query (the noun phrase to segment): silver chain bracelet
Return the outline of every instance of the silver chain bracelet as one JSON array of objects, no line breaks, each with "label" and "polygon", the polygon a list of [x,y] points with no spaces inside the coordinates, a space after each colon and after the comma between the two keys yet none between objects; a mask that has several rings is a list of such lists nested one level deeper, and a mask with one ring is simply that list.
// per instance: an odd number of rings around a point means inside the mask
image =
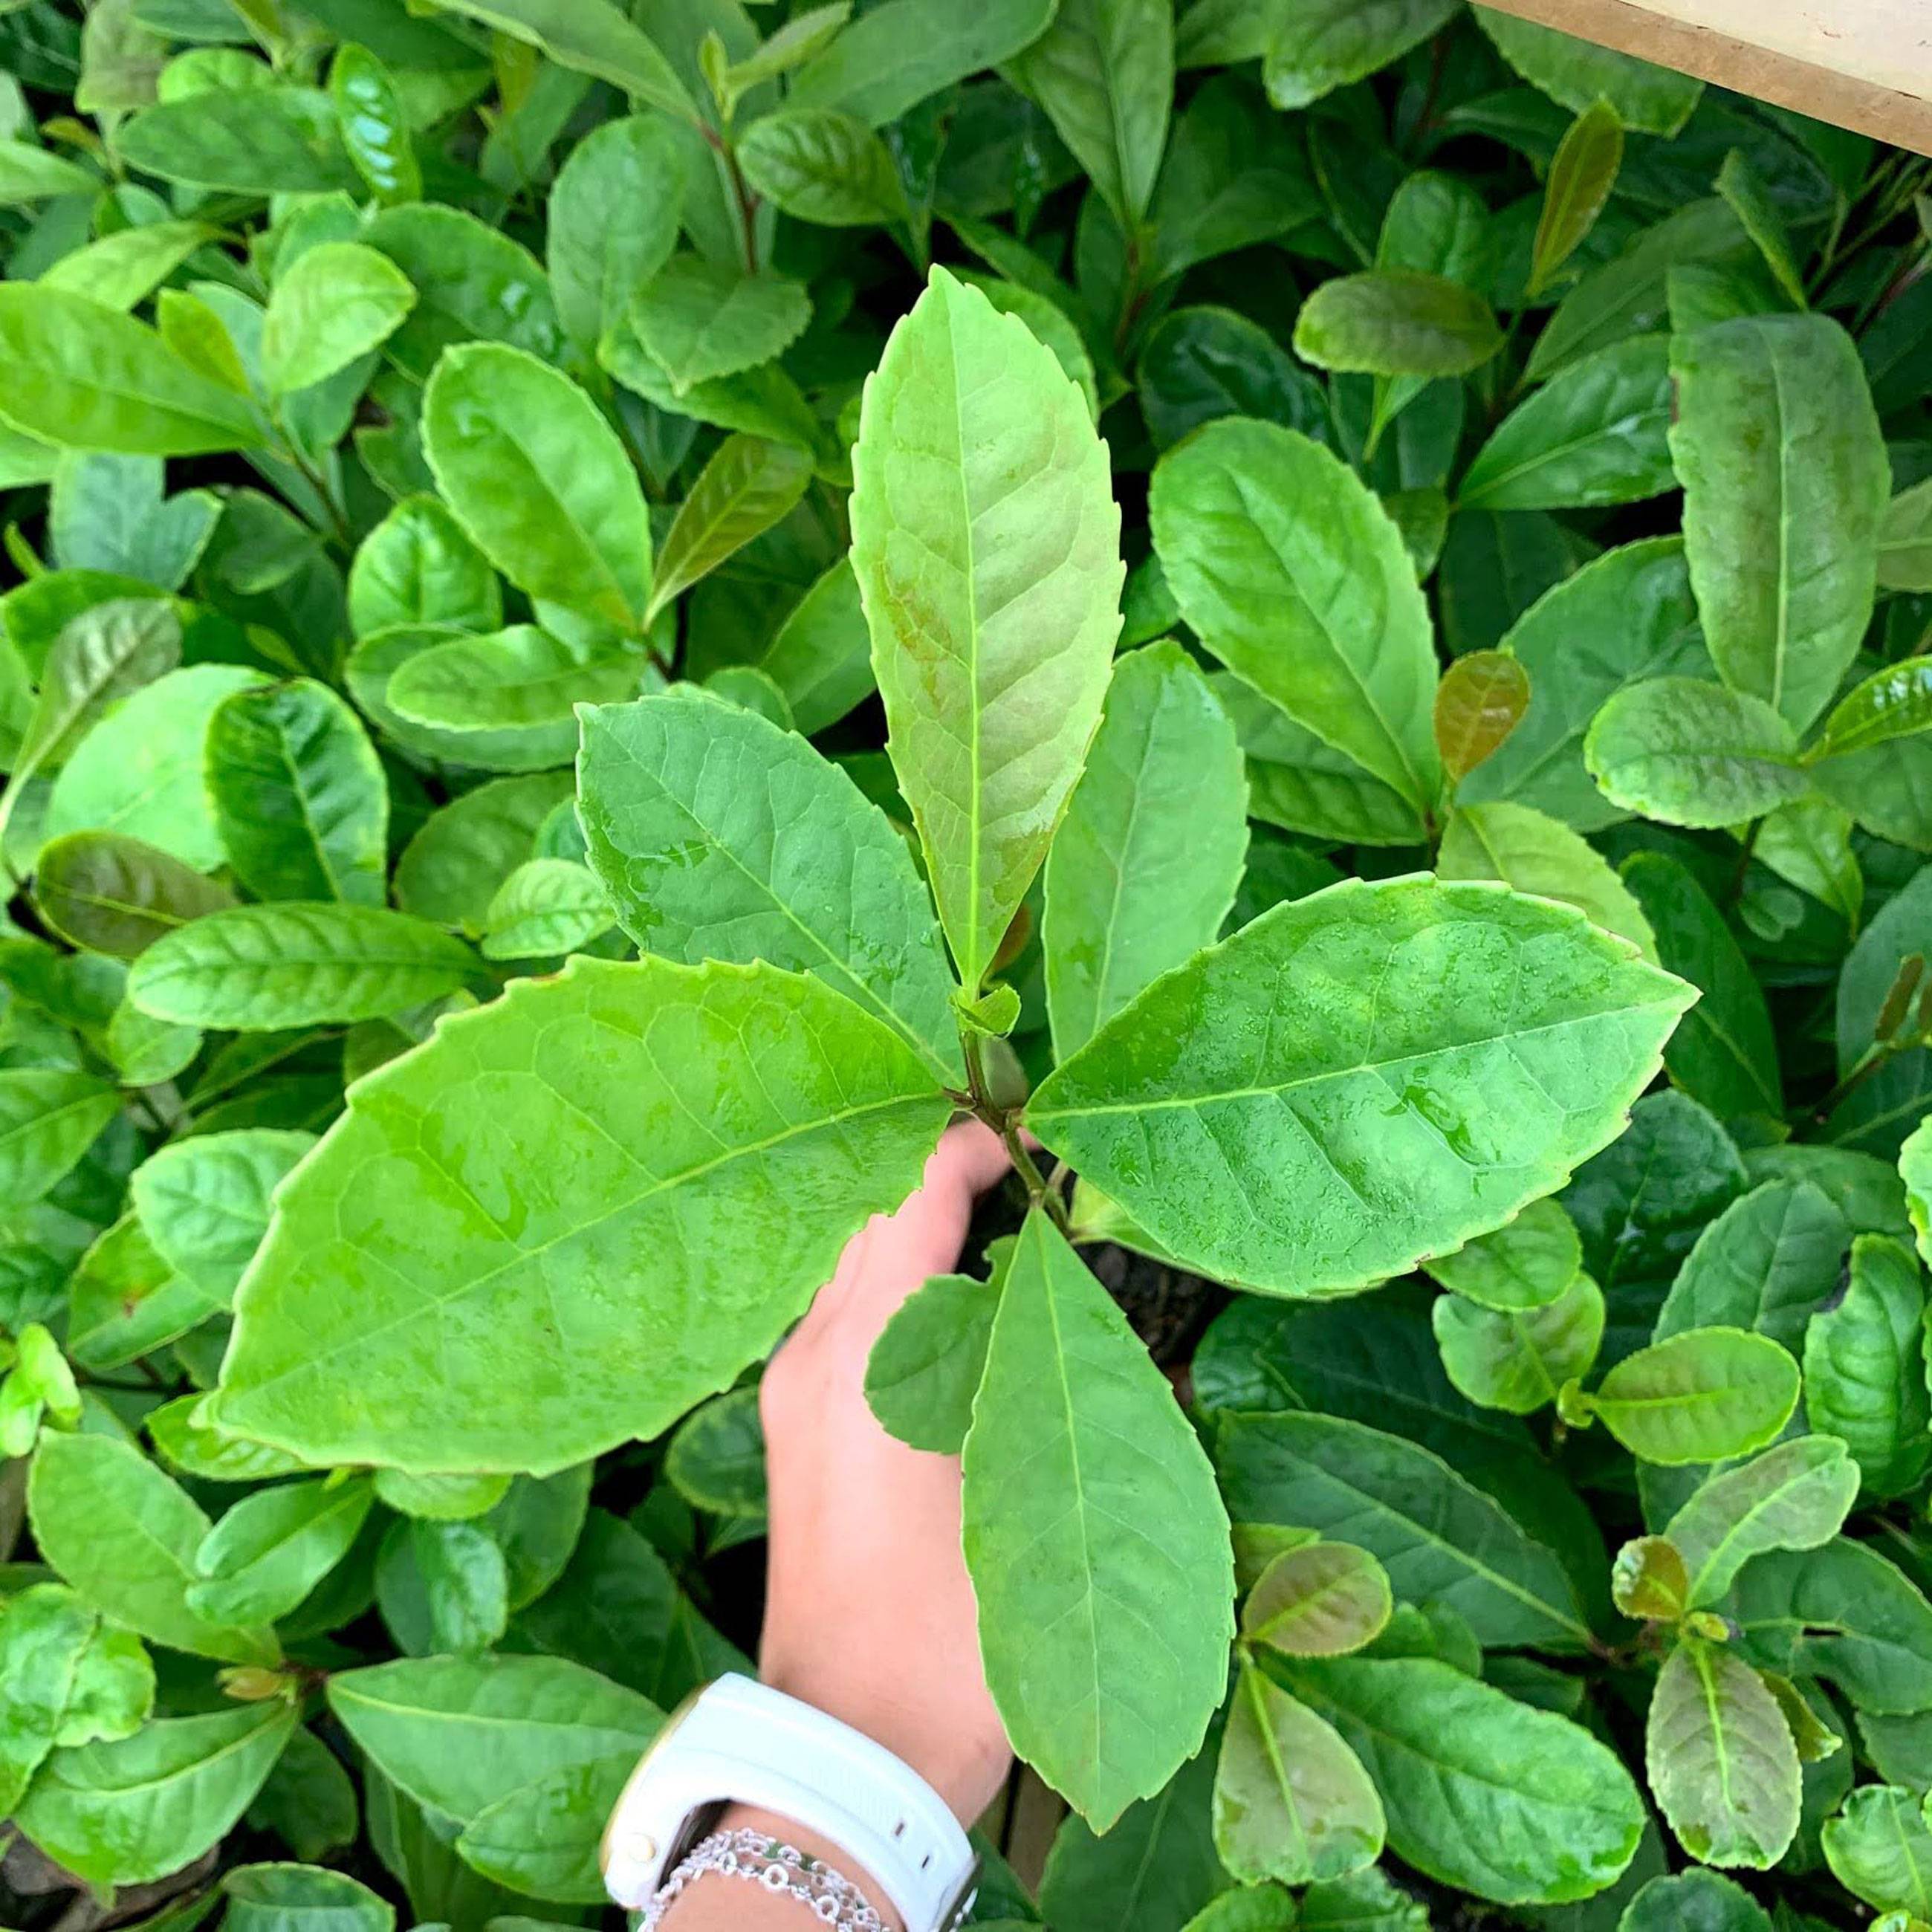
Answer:
[{"label": "silver chain bracelet", "polygon": [[840,1932],[886,1932],[883,1918],[854,1883],[837,1871],[764,1832],[743,1828],[715,1833],[700,1841],[674,1870],[642,1915],[638,1932],[656,1932],[670,1904],[695,1880],[708,1874],[737,1878],[758,1886],[772,1896],[788,1898],[808,1907],[821,1923]]}]

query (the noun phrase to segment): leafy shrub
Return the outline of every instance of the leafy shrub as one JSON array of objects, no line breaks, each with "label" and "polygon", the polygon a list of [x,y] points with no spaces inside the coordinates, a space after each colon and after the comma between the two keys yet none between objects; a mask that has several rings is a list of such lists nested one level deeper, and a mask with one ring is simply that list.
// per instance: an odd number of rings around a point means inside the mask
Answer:
[{"label": "leafy shrub", "polygon": [[[754,1643],[763,1490],[755,1372],[864,1218],[898,1202],[957,1108],[999,1125],[1022,1177],[966,1264],[914,1297],[873,1355],[868,1392],[887,1427],[965,1461],[965,1537],[991,1684],[1018,1751],[1072,1803],[1036,1907],[995,1864],[979,1913],[1081,1931],[1483,1924],[1803,1932],[1862,1911],[1932,1919],[1932,1556],[1924,1279],[1932,1104],[1932,304],[1921,162],[1456,2],[896,0],[752,16],[734,0],[454,0],[420,10],[360,0],[31,0],[0,10],[0,473],[16,585],[0,598],[0,820],[14,895],[0,945],[0,1798],[9,1922],[51,1925],[76,1882],[258,1932],[318,1910],[356,1929],[586,1918],[604,1811],[664,1708]],[[1185,1414],[1128,1315],[1190,1379]]]}]

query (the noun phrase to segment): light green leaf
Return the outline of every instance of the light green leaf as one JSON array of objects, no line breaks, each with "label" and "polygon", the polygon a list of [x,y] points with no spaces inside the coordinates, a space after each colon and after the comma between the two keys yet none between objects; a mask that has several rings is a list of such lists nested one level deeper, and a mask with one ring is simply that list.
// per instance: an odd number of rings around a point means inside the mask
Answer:
[{"label": "light green leaf", "polygon": [[588,868],[572,860],[546,857],[526,861],[506,879],[493,898],[485,918],[482,950],[485,957],[493,959],[554,958],[577,951],[616,924],[616,914],[603,888]]},{"label": "light green leaf", "polygon": [[186,1594],[190,1608],[213,1621],[232,1623],[272,1622],[293,1610],[350,1550],[368,1514],[374,1497],[366,1480],[337,1483],[326,1479],[275,1486],[256,1492],[234,1504],[212,1528],[196,1552],[196,1566],[202,1580],[188,1585]]},{"label": "light green leaf", "polygon": [[273,1191],[316,1144],[313,1135],[255,1127],[198,1134],[163,1147],[141,1164],[130,1179],[130,1196],[146,1237],[170,1268],[190,1281],[212,1301],[226,1305],[267,1228]]},{"label": "light green leaf", "polygon": [[1480,1306],[1503,1312],[1544,1307],[1562,1294],[1581,1271],[1582,1250],[1575,1224],[1557,1200],[1548,1198],[1529,1202],[1511,1221],[1491,1233],[1472,1240],[1451,1253],[1424,1260],[1424,1271],[1452,1292]]},{"label": "light green leaf", "polygon": [[1324,282],[1304,302],[1294,326],[1294,349],[1304,360],[1331,371],[1365,373],[1385,376],[1445,377],[1466,375],[1491,359],[1502,346],[1503,335],[1486,302],[1476,292],[1445,277],[1401,268],[1380,268]]},{"label": "light green leaf", "polygon": [[[1438,855],[1437,875],[1444,880],[1492,880],[1523,893],[1574,905],[1597,927],[1629,940],[1648,961],[1658,959],[1657,938],[1642,905],[1600,854],[1570,827],[1527,806],[1498,801],[1458,807],[1445,828]],[[1682,974],[1682,968],[1672,961],[1670,969]]]},{"label": "light green leaf", "polygon": [[1242,1636],[1293,1658],[1344,1655],[1372,1642],[1388,1622],[1393,1606],[1389,1577],[1380,1563],[1367,1552],[1350,1544],[1317,1540],[1285,1551],[1269,1564],[1248,1595],[1240,1618]]},{"label": "light green leaf", "polygon": [[1285,1413],[1222,1415],[1214,1439],[1215,1460],[1230,1514],[1238,1522],[1294,1525],[1353,1544],[1379,1558],[1401,1600],[1442,1604],[1466,1619],[1484,1645],[1580,1646],[1588,1638],[1571,1585],[1555,1553],[1531,1538],[1494,1501],[1425,1447],[1337,1416]]},{"label": "light green leaf", "polygon": [[698,112],[675,70],[649,36],[608,0],[435,0],[435,4],[480,22],[516,40],[532,45],[559,64],[601,79],[640,101],[679,119],[696,122]]},{"label": "light green leaf", "polygon": [[852,559],[866,608],[896,770],[920,831],[940,916],[963,985],[976,992],[1051,841],[1100,716],[1124,574],[1106,456],[1078,391],[1020,320],[998,314],[982,295],[935,268],[928,289],[896,329],[867,389],[854,463]]},{"label": "light green leaf", "polygon": [[1855,687],[1831,711],[1812,755],[1825,758],[1864,750],[1932,729],[1932,661],[1916,656],[1881,670]]},{"label": "light green leaf", "polygon": [[639,627],[650,592],[652,548],[648,518],[638,479],[616,434],[575,383],[521,351],[495,344],[468,344],[449,350],[438,364],[424,395],[424,451],[448,505],[492,564],[528,593],[629,629]]},{"label": "light green leaf", "polygon": [[56,288],[124,312],[145,299],[199,248],[214,238],[218,232],[206,223],[189,220],[160,220],[105,235],[54,262],[38,279],[39,286]]},{"label": "light green leaf", "polygon": [[1839,1815],[1826,1821],[1821,1832],[1822,1852],[1833,1875],[1847,1891],[1880,1911],[1894,1910],[1922,1916],[1932,1913],[1932,1829],[1924,1818],[1919,1794],[1889,1785],[1862,1786],[1848,1797]]},{"label": "light green leaf", "polygon": [[1270,424],[1228,418],[1210,424],[1162,456],[1154,472],[1149,506],[1156,551],[1184,617],[1212,652],[1297,724],[1392,788],[1419,812],[1432,808],[1441,779],[1430,717],[1437,674],[1428,613],[1400,533],[1372,494],[1333,455],[1307,438]]},{"label": "light green leaf", "polygon": [[1554,1714],[1535,1709],[1435,1658],[1354,1658],[1298,1664],[1290,1675],[1294,1693],[1334,1725],[1368,1768],[1387,1813],[1390,1847],[1406,1862],[1443,1884],[1505,1904],[1562,1904],[1587,1898],[1610,1885],[1634,1857],[1645,1820],[1642,1803],[1618,1758],[1582,1727]]},{"label": "light green leaf", "polygon": [[[375,1461],[416,1472],[559,1469],[631,1436],[652,1435],[769,1348],[830,1274],[840,1247],[872,1213],[895,1207],[916,1180],[948,1110],[929,1073],[896,1036],[819,982],[760,967],[622,964],[578,958],[555,979],[518,981],[491,1006],[446,1018],[428,1045],[360,1082],[344,1118],[278,1202],[275,1222],[242,1289],[218,1406],[224,1426],[328,1462]],[[435,1403],[420,1400],[419,1350],[436,1360]],[[393,1178],[371,1188],[370,1162]]]},{"label": "light green leaf", "polygon": [[662,1720],[650,1701],[572,1662],[546,1657],[406,1659],[331,1676],[328,1702],[335,1717],[386,1778],[430,1810],[466,1826],[512,1793],[554,1773],[623,1755],[634,1765]]},{"label": "light green leaf", "polygon": [[14,1820],[26,1836],[59,1865],[98,1887],[140,1884],[166,1876],[198,1859],[226,1834],[259,1791],[298,1721],[295,1706],[275,1700],[206,1715],[158,1720],[129,1738],[56,1752],[37,1778]]},{"label": "light green leaf", "polygon": [[788,108],[763,116],[747,129],[737,148],[740,165],[751,185],[784,212],[806,222],[836,226],[890,224],[907,218],[904,191],[890,151],[865,122],[847,113],[822,108]]},{"label": "light green leaf", "polygon": [[[1414,878],[1370,885],[1353,880],[1278,908],[1150,987],[1036,1089],[1027,1111],[1032,1129],[1186,1264],[1220,1278],[1290,1294],[1332,1294],[1385,1279],[1502,1224],[1616,1136],[1687,997],[1684,988],[1584,922],[1580,914],[1489,886]],[[1298,999],[1293,1014],[1280,1010],[1276,991],[1292,962]],[[1534,958],[1533,975],[1502,963]],[[1373,1132],[1352,1117],[1352,1094]]]},{"label": "light green leaf", "polygon": [[1879,543],[1878,575],[1880,587],[1891,591],[1932,592],[1932,478],[1927,478],[1894,497],[1882,518]]},{"label": "light green leaf", "polygon": [[1759,1675],[1729,1649],[1685,1636],[1666,1660],[1652,1700],[1646,1730],[1646,1767],[1648,1781],[1670,1827],[1686,1851],[1701,1862],[1724,1867],[1767,1870],[1783,1857],[1797,1830],[1801,1798],[1801,1768],[1795,1744],[1781,1708]]},{"label": "light green leaf", "polygon": [[11,1208],[23,1208],[47,1195],[80,1162],[96,1138],[120,1111],[120,1096],[112,1088],[83,1073],[49,1069],[8,1068],[0,1071],[0,1196]]},{"label": "light green leaf", "polygon": [[27,1498],[35,1540],[44,1558],[89,1603],[124,1628],[172,1648],[238,1663],[271,1664],[278,1654],[274,1638],[266,1630],[237,1628],[202,1616],[189,1604],[186,1594],[196,1577],[194,1556],[209,1528],[208,1519],[185,1493],[129,1443],[100,1434],[44,1435],[31,1470]]},{"label": "light green leaf", "polygon": [[1856,1461],[1868,1494],[1881,1498],[1902,1495],[1916,1488],[1932,1460],[1932,1397],[1928,1397],[1924,1338],[1927,1302],[1918,1264],[1910,1250],[1882,1234],[1861,1234],[1852,1242],[1849,1284],[1841,1300],[1813,1316],[1805,1333],[1803,1355],[1806,1410],[1810,1428],[1843,1441]]},{"label": "light green leaf", "polygon": [[[575,703],[617,702],[634,694],[649,674],[648,658],[640,644],[607,634],[560,637],[533,625],[520,624],[486,635],[457,637],[424,650],[400,664],[388,682],[386,700],[403,717],[441,731],[468,735],[544,733],[562,758],[569,756]],[[496,762],[490,745],[478,746],[476,762],[488,766]]]},{"label": "light green leaf", "polygon": [[1174,9],[1170,0],[1060,0],[1050,25],[1010,65],[1014,82],[1041,106],[1127,236],[1136,233],[1147,215],[1165,148],[1174,86]]},{"label": "light green leaf", "polygon": [[416,292],[409,280],[383,254],[360,243],[324,242],[304,250],[274,284],[263,322],[261,352],[263,376],[271,394],[281,395],[324,381],[380,345],[400,325],[417,301]]},{"label": "light green leaf", "polygon": [[1233,1570],[1226,1523],[1208,1461],[1165,1382],[1112,1301],[1042,1214],[1027,1221],[1006,1276],[964,1455],[964,1546],[977,1600],[987,1682],[1014,1747],[1099,1830],[1112,1824],[1132,1801],[1156,1792],[1199,1744],[1225,1686]]},{"label": "light green leaf", "polygon": [[1294,1885],[1346,1876],[1372,1863],[1383,1846],[1384,1826],[1382,1804],[1361,1763],[1330,1726],[1249,1664],[1240,1672],[1220,1749],[1214,1797],[1214,1840],[1224,1865],[1244,1884],[1271,1880]]},{"label": "light green leaf", "polygon": [[1469,465],[1457,500],[1460,508],[1543,509],[1594,507],[1634,502],[1663,494],[1676,486],[1666,436],[1672,408],[1667,337],[1643,334],[1618,342],[1570,364],[1516,407],[1496,430]]},{"label": "light green leaf", "polygon": [[791,444],[746,435],[732,435],[720,445],[697,478],[666,535],[658,562],[657,578],[644,616],[646,627],[680,594],[782,520],[802,499],[812,480],[811,458]]},{"label": "light green leaf", "polygon": [[320,194],[360,189],[360,180],[344,147],[332,101],[321,88],[278,84],[214,88],[142,110],[118,128],[114,147],[122,164],[167,180],[246,194]]},{"label": "light green leaf", "polygon": [[788,98],[794,106],[838,109],[870,128],[885,128],[928,97],[1018,53],[1045,30],[1054,15],[1052,0],[989,0],[970,8],[959,8],[947,0],[884,0],[848,26],[826,50],[796,74]]},{"label": "light green leaf", "polygon": [[97,193],[101,185],[99,176],[92,170],[28,141],[11,137],[0,140],[0,202],[22,204],[62,195]]},{"label": "light green leaf", "polygon": [[1798,1368],[1787,1351],[1765,1336],[1725,1327],[1686,1330],[1627,1357],[1612,1368],[1595,1392],[1582,1399],[1584,1414],[1599,1417],[1620,1442],[1643,1460],[1668,1466],[1716,1461],[1751,1453],[1775,1441],[1796,1407],[1799,1388]]},{"label": "light green leaf", "polygon": [[817,975],[896,1032],[944,1084],[963,1078],[948,975],[930,904],[902,838],[844,775],[795,736],[722,700],[683,686],[626,706],[593,708],[584,714],[579,807],[592,865],[640,950],[693,965],[703,959],[756,960]]},{"label": "light green leaf", "polygon": [[1580,111],[1557,151],[1546,181],[1544,200],[1534,240],[1526,293],[1532,298],[1544,289],[1594,229],[1612,191],[1624,158],[1624,130],[1616,111],[1609,103],[1600,99]]},{"label": "light green leaf", "polygon": [[303,1865],[256,1864],[236,1868],[224,1874],[220,1886],[228,1904],[223,1924],[231,1932],[394,1932],[395,1910],[376,1893],[346,1874]]},{"label": "light green leaf", "polygon": [[1873,608],[1879,527],[1889,490],[1889,472],[1876,412],[1853,344],[1838,322],[1817,315],[1746,316],[1673,338],[1671,362],[1678,407],[1669,440],[1685,494],[1684,520],[1688,556],[1712,656],[1722,676],[1738,692],[1769,706],[1800,730],[1830,702],[1854,657]]},{"label": "light green leaf", "polygon": [[580,1765],[568,1766],[502,1797],[470,1821],[457,1843],[460,1854],[468,1866],[497,1883],[548,1901],[602,1905],[609,1899],[600,1867],[601,1846],[612,1810],[636,1767],[636,1754],[628,1751]]},{"label": "light green leaf", "polygon": [[1722,1598],[1745,1563],[1770,1550],[1816,1550],[1835,1537],[1858,1492],[1858,1472],[1841,1441],[1815,1434],[1783,1442],[1744,1463],[1709,1477],[1670,1521],[1665,1532],[1681,1554],[1686,1569],[1685,1607],[1708,1606]]},{"label": "light green leaf", "polygon": [[[565,330],[583,349],[593,350],[602,333],[624,316],[633,296],[663,266],[674,248],[686,188],[686,154],[672,125],[649,115],[604,122],[575,144],[558,170],[547,206],[546,260],[557,310]],[[626,210],[626,219],[612,220],[613,208]]]},{"label": "light green leaf", "polygon": [[912,1293],[889,1319],[868,1357],[864,1386],[868,1403],[883,1428],[914,1448],[950,1454],[958,1454],[970,1425],[973,1402],[981,1382],[999,1298],[995,1286],[962,1274],[932,1276]]},{"label": "light green leaf", "polygon": [[1047,998],[1056,1054],[1064,1058],[1154,979],[1216,938],[1233,901],[1247,853],[1246,777],[1234,728],[1190,658],[1174,644],[1150,645],[1117,660],[1099,730],[1047,860],[1042,934]]},{"label": "light green leaf", "polygon": [[398,904],[405,910],[434,922],[480,934],[495,893],[516,867],[534,853],[538,832],[545,820],[572,792],[571,773],[538,773],[487,782],[433,814],[406,847],[395,871],[394,890]]},{"label": "light green leaf", "polygon": [[1520,75],[1574,113],[1586,112],[1600,98],[1607,100],[1627,129],[1667,136],[1679,132],[1697,106],[1704,91],[1702,81],[1556,30],[1484,6],[1474,8],[1477,20],[1505,59]]},{"label": "light green leaf", "polygon": [[1731,1202],[1698,1235],[1672,1283],[1656,1322],[1655,1339],[1660,1340],[1690,1329],[1716,1326],[1750,1329],[1772,1336],[1796,1357],[1801,1354],[1805,1326],[1814,1312],[1837,1290],[1850,1230],[1845,1214],[1818,1186],[1800,1178],[1768,1181]]},{"label": "light green leaf", "polygon": [[1904,1188],[1912,1229],[1922,1258],[1932,1257],[1932,1118],[1928,1118],[1906,1138],[1899,1153],[1898,1167]]},{"label": "light green leaf", "polygon": [[1459,1391],[1480,1406],[1519,1414],[1532,1414],[1555,1401],[1564,1382],[1588,1372],[1600,1347],[1606,1312],[1601,1292],[1588,1276],[1579,1274],[1553,1302],[1522,1311],[1492,1311],[1453,1294],[1438,1298],[1432,1306],[1432,1322],[1445,1370]]},{"label": "light green leaf", "polygon": [[868,634],[856,578],[848,556],[843,556],[812,586],[780,626],[755,667],[773,680],[791,707],[795,727],[802,734],[812,736],[841,720],[874,689]]},{"label": "light green leaf", "polygon": [[348,579],[348,605],[351,628],[358,639],[401,626],[452,626],[468,631],[488,632],[501,627],[501,588],[485,560],[438,499],[411,496],[398,504],[358,546]]},{"label": "light green leaf", "polygon": [[802,284],[770,273],[752,274],[688,254],[673,256],[635,296],[629,313],[636,334],[681,396],[694,382],[734,374],[775,358],[799,335],[811,318],[812,304]]},{"label": "light green leaf", "polygon": [[1770,704],[1744,692],[1674,676],[1652,679],[1616,694],[1598,712],[1584,740],[1585,763],[1603,795],[1621,809],[1692,827],[1712,828],[1742,824],[1805,794],[1810,782],[1798,760],[1792,729]]},{"label": "light green leaf", "polygon": [[129,994],[138,1006],[155,1017],[202,1027],[260,1030],[376,1018],[442,997],[478,975],[478,962],[467,946],[421,920],[376,906],[292,903],[242,907],[209,915],[158,940],[144,952],[130,973]]},{"label": "light green leaf", "polygon": [[[1293,1932],[1300,1922],[1293,1896],[1270,1884],[1258,1887],[1240,1887],[1222,1894],[1187,1922],[1181,1932]],[[1003,1928],[1003,1932],[1013,1932],[1019,1921]]]},{"label": "light green leaf", "polygon": [[1354,0],[1313,0],[1313,4],[1264,11],[1270,32],[1256,51],[1264,55],[1263,78],[1272,105],[1282,110],[1307,106],[1338,88],[1364,79],[1394,62],[1444,26],[1453,13],[1453,0],[1374,0],[1366,6]]},{"label": "light green leaf", "polygon": [[1622,880],[1642,909],[1656,937],[1656,957],[1664,968],[1700,989],[1701,997],[1665,1048],[1665,1064],[1675,1081],[1721,1118],[1781,1117],[1784,1108],[1777,1042],[1768,1009],[1751,966],[1716,905],[1686,867],[1660,852],[1638,852],[1624,866]]}]

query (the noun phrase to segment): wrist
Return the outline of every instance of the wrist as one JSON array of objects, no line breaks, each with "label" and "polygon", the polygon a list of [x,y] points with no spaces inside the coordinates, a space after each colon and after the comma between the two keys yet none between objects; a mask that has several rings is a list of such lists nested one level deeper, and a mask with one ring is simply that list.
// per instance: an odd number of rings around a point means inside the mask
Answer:
[{"label": "wrist", "polygon": [[713,1828],[722,1832],[745,1829],[759,1832],[832,1869],[858,1888],[890,1932],[904,1932],[904,1924],[877,1880],[856,1862],[848,1850],[830,1839],[771,1811],[750,1805],[734,1803],[727,1806]]}]

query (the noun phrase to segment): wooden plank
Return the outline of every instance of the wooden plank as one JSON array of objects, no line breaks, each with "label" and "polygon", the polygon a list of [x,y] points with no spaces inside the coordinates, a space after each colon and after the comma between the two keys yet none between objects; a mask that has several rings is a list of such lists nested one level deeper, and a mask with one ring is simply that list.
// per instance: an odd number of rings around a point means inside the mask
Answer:
[{"label": "wooden plank", "polygon": [[1487,0],[1501,10],[1918,152],[1932,154],[1932,0]]}]

